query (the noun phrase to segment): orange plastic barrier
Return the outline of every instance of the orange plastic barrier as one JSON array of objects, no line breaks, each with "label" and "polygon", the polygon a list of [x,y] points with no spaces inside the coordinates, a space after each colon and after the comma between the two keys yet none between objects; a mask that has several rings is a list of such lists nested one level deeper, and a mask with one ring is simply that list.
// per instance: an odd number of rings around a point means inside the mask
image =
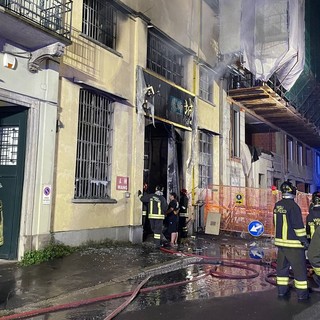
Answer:
[{"label": "orange plastic barrier", "polygon": [[[208,212],[221,213],[220,229],[225,231],[248,232],[248,226],[252,220],[259,220],[264,226],[264,235],[273,236],[273,209],[275,202],[281,199],[281,192],[276,190],[238,187],[212,185],[206,191],[204,202],[204,220],[206,223]],[[311,200],[311,194],[302,193],[298,191],[295,199],[302,211],[304,222],[308,211]]]}]

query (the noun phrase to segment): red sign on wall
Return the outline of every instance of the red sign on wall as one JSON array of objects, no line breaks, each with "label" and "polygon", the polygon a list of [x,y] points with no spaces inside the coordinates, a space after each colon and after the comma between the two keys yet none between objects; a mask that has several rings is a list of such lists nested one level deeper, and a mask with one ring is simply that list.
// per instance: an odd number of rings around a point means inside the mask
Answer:
[{"label": "red sign on wall", "polygon": [[117,176],[116,181],[116,190],[119,190],[128,191],[129,183],[129,177]]}]

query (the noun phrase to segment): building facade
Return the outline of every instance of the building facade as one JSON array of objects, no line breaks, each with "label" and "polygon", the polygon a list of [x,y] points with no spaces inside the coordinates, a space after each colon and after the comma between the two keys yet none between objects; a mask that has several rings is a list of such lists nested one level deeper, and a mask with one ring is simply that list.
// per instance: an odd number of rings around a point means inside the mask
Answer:
[{"label": "building facade", "polygon": [[0,1],[0,62],[1,66],[0,85],[0,98],[1,140],[0,144],[1,154],[0,159],[1,181],[0,196],[4,220],[4,244],[0,249],[0,258],[9,259],[15,259],[31,248],[38,248],[41,243],[50,239],[50,233],[52,208],[51,195],[54,177],[54,167],[56,135],[56,123],[58,107],[59,75],[59,66],[58,59],[63,53],[66,46],[70,44],[71,32],[70,26],[72,6],[71,2],[59,3],[35,1],[31,5],[30,1]]},{"label": "building facade", "polygon": [[[189,210],[196,220],[195,231],[205,226],[204,203],[217,186],[270,189],[272,185],[279,185],[283,179],[293,179],[301,192],[312,192],[317,186],[314,175],[316,156],[315,148],[306,141],[287,132],[285,127],[278,126],[257,111],[260,107],[248,103],[244,97],[250,97],[249,86],[237,86],[239,72],[247,72],[245,68],[234,68],[234,59],[224,63],[220,48],[220,6],[217,0],[161,0],[81,0],[57,5],[54,12],[47,11],[44,21],[33,17],[26,22],[27,10],[23,16],[17,13],[12,1],[0,1],[1,17],[30,27],[27,33],[29,37],[11,33],[10,28],[0,31],[2,47],[0,58],[4,66],[0,78],[0,92],[2,136],[8,135],[8,146],[2,141],[1,150],[0,171],[17,170],[1,183],[0,194],[3,200],[6,244],[0,248],[0,258],[18,259],[28,250],[41,248],[53,238],[66,244],[77,245],[90,241],[109,239],[129,241],[136,243],[142,242],[142,204],[136,195],[145,183],[151,193],[157,185],[163,185],[166,196],[183,188],[188,190],[190,201]],[[7,210],[10,195],[6,186],[10,183],[15,186],[16,208]],[[264,99],[275,99],[271,87],[264,83],[259,90],[265,90]],[[34,0],[34,12],[46,12],[41,1]],[[286,112],[287,104],[281,98],[277,105],[281,113]],[[9,150],[4,159],[2,155],[5,147]],[[19,127],[19,139],[14,138]],[[5,214],[12,209],[13,215]]]},{"label": "building facade", "polygon": [[[219,175],[219,83],[215,82],[212,66],[217,59],[217,53],[200,35],[203,21],[213,20],[210,30],[214,28],[216,12],[203,0],[199,6],[192,2],[124,1],[97,1],[74,2],[72,45],[67,48],[60,67],[60,106],[58,117],[60,125],[57,135],[56,179],[54,188],[53,231],[55,238],[69,244],[108,238],[140,242],[142,237],[141,214],[141,204],[136,193],[146,183],[151,193],[157,184],[165,186],[165,194],[185,188],[191,192],[193,184],[199,189],[212,183]],[[179,19],[181,12],[176,12],[175,7],[183,8],[183,14],[191,19]]]}]

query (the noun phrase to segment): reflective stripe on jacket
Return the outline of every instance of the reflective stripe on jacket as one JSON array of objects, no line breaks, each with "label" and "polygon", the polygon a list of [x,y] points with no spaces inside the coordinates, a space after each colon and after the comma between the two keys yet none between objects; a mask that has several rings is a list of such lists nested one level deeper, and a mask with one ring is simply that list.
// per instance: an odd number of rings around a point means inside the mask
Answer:
[{"label": "reflective stripe on jacket", "polygon": [[306,242],[307,240],[306,232],[303,221],[300,207],[297,205],[293,199],[282,199],[276,203],[273,211],[274,215],[275,235],[275,244],[276,246],[296,248],[302,248],[304,247],[302,243]]},{"label": "reflective stripe on jacket", "polygon": [[167,203],[165,199],[162,195],[152,194],[148,194],[144,195],[140,195],[140,200],[145,203],[148,203],[148,215],[149,219],[159,219],[163,220],[165,216],[165,212],[167,209]]}]

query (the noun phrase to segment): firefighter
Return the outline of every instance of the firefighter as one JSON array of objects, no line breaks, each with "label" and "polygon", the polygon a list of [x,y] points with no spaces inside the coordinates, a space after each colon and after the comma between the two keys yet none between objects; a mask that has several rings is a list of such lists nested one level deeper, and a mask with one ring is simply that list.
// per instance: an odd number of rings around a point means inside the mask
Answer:
[{"label": "firefighter", "polygon": [[308,250],[308,259],[314,271],[313,278],[318,287],[319,288],[312,288],[313,291],[320,291],[320,228],[318,228],[320,224],[320,192],[314,192],[312,195],[312,205],[309,209],[309,213],[306,220],[306,226],[307,236],[310,241],[310,244]]},{"label": "firefighter", "polygon": [[160,248],[161,244],[161,238],[165,238],[162,234],[163,222],[167,208],[167,204],[166,200],[163,195],[163,187],[159,186],[156,186],[155,193],[147,194],[143,194],[139,189],[138,194],[141,201],[148,204],[148,217],[150,224],[151,229],[154,235],[154,240],[156,248]]},{"label": "firefighter", "polygon": [[187,220],[188,216],[188,205],[189,199],[187,195],[187,190],[185,189],[181,189],[180,193],[179,208],[180,206],[179,215],[179,235],[178,239],[180,243],[182,241],[180,240],[187,238],[188,234]]},{"label": "firefighter", "polygon": [[[143,240],[144,242],[147,238],[149,231],[150,225],[149,227],[148,212],[148,204],[146,203],[142,203],[142,218],[143,236]],[[148,194],[148,185],[149,184],[145,183],[143,185],[143,195]]]},{"label": "firefighter", "polygon": [[285,180],[280,187],[280,191],[282,192],[282,199],[275,203],[274,210],[273,210],[275,230],[275,244],[278,250],[277,257],[277,275],[276,279],[279,297],[284,297],[290,295],[289,278],[290,267],[291,267],[294,275],[294,285],[296,289],[298,300],[305,300],[309,298],[309,295],[307,279],[307,271],[305,253],[308,247],[308,241],[302,217],[301,209],[294,200],[296,193],[296,187],[293,186],[291,182]]}]

